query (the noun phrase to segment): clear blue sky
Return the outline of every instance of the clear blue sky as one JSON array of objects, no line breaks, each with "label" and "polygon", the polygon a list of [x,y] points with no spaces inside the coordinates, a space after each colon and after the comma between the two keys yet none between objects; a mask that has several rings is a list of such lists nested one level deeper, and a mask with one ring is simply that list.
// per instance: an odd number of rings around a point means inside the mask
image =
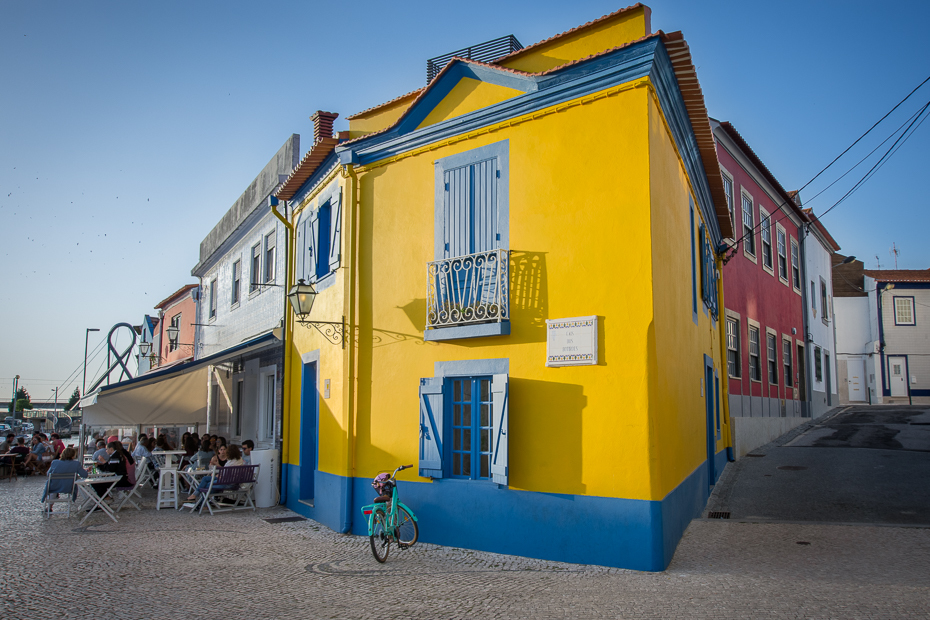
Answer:
[{"label": "clear blue sky", "polygon": [[[19,373],[36,402],[50,397],[58,384],[65,399],[76,383],[62,384],[82,363],[86,327],[103,329],[89,340],[92,351],[115,322],[137,323],[161,300],[188,281],[202,240],[291,133],[300,133],[305,151],[312,139],[310,116],[317,108],[338,112],[337,129],[347,129],[346,116],[425,85],[425,59],[509,33],[527,45],[626,6],[599,0],[508,2],[477,0],[465,3],[403,2],[54,2],[7,0],[0,4],[0,255],[0,400],[9,398],[12,376]],[[711,116],[732,122],[786,188],[798,188],[930,74],[930,2],[709,2],[653,1],[653,30],[682,31],[689,42]],[[865,260],[867,268],[894,266],[889,250],[896,243],[899,268],[930,268],[924,183],[930,165],[929,126],[921,127],[867,185],[823,220],[844,251]],[[854,163],[930,98],[930,84],[919,91],[848,163]],[[834,203],[866,170],[859,169],[808,205],[819,213]],[[844,161],[801,194],[810,198],[849,166]],[[87,365],[94,376],[102,357]]]}]

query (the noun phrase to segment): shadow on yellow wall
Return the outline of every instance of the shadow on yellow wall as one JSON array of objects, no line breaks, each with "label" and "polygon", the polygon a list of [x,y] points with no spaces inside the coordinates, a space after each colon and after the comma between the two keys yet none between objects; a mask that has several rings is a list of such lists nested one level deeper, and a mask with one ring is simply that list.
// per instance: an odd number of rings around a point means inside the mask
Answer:
[{"label": "shadow on yellow wall", "polygon": [[[510,436],[519,439],[519,445],[510,447],[511,486],[541,492],[549,491],[567,494],[584,494],[587,486],[583,481],[582,453],[583,439],[583,412],[588,403],[582,385],[516,378],[510,378]],[[544,486],[546,480],[557,481],[551,489]]]}]

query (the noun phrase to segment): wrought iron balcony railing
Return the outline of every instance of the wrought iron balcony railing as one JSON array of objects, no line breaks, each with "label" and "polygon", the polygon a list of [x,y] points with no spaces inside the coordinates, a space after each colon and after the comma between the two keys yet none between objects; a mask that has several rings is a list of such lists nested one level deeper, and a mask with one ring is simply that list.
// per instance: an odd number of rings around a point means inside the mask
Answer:
[{"label": "wrought iron balcony railing", "polygon": [[427,329],[482,323],[509,321],[509,292],[510,286],[509,251],[502,249],[428,262],[427,305]]}]

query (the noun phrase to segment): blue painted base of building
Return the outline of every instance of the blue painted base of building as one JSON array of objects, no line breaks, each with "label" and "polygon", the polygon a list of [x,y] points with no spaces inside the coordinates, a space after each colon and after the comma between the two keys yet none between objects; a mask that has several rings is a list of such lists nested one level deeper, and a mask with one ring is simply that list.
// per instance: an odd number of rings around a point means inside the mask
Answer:
[{"label": "blue painted base of building", "polygon": [[[651,501],[511,490],[492,483],[446,479],[430,482],[399,482],[401,500],[417,514],[421,541],[443,545],[564,562],[601,565],[647,571],[662,571],[669,565],[683,533],[693,518],[700,517],[710,493],[709,469],[705,461],[661,501]],[[348,501],[349,479],[314,470],[314,498],[300,498],[300,466],[286,465],[282,482],[286,488],[286,507],[340,532],[367,535],[367,519],[359,510],[376,496],[367,477],[351,479],[351,506]],[[727,462],[726,451],[722,451],[714,457],[714,479],[718,478]]]}]

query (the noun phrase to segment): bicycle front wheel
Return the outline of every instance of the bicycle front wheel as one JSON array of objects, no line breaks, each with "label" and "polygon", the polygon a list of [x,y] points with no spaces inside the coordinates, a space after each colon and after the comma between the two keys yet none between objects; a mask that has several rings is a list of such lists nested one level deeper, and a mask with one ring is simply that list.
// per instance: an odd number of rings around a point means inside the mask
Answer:
[{"label": "bicycle front wheel", "polygon": [[380,563],[384,563],[388,557],[391,541],[387,534],[386,529],[387,518],[383,510],[379,508],[375,510],[372,516],[373,523],[372,532],[370,539],[371,550],[376,560]]},{"label": "bicycle front wheel", "polygon": [[418,526],[411,513],[402,506],[398,506],[398,510],[396,516],[397,521],[396,536],[398,543],[405,546],[411,546],[417,542],[418,538]]}]

